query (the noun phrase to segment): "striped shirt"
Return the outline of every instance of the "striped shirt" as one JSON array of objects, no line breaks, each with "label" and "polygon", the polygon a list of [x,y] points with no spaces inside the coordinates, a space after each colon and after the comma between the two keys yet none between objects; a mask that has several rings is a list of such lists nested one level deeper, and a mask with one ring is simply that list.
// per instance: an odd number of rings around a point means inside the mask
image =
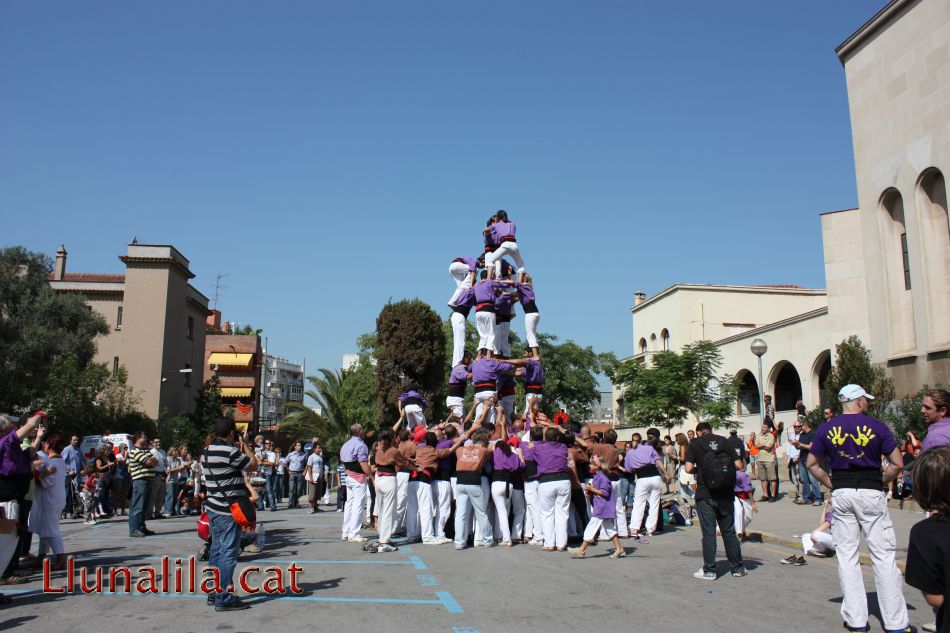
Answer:
[{"label": "striped shirt", "polygon": [[250,458],[237,448],[226,444],[219,438],[215,438],[202,455],[201,462],[207,491],[206,510],[223,514],[230,514],[230,505],[236,498],[249,496],[245,485],[242,471],[250,464]]},{"label": "striped shirt", "polygon": [[145,463],[152,455],[149,449],[141,449],[137,447],[133,447],[130,451],[128,456],[129,470],[132,480],[149,479],[154,478],[154,471],[152,468],[145,466]]}]

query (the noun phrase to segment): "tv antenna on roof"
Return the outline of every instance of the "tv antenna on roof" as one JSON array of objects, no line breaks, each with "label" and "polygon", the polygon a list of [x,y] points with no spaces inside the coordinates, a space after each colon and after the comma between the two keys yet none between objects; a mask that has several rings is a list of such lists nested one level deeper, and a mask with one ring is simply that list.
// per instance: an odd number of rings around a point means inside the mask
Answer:
[{"label": "tv antenna on roof", "polygon": [[222,283],[223,278],[230,275],[230,273],[218,273],[216,279],[215,288],[213,298],[213,309],[218,309],[218,304],[219,298],[223,290],[230,288]]}]

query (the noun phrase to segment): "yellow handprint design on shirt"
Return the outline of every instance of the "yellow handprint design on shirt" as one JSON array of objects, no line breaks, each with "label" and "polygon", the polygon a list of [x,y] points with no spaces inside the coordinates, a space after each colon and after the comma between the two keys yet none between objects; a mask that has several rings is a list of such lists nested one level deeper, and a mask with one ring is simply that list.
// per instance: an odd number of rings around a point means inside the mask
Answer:
[{"label": "yellow handprint design on shirt", "polygon": [[851,434],[851,437],[858,446],[867,446],[871,439],[875,438],[875,436],[871,428],[865,425],[861,427],[856,427],[856,434]]},{"label": "yellow handprint design on shirt", "polygon": [[828,438],[834,446],[838,446],[844,444],[849,434],[842,434],[842,427],[838,426],[833,426],[828,434]]}]

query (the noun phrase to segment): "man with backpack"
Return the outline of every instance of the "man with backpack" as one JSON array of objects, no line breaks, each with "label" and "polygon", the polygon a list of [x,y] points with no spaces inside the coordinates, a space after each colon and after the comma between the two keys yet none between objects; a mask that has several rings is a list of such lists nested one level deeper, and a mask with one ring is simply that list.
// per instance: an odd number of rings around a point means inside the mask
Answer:
[{"label": "man with backpack", "polygon": [[703,568],[693,574],[694,578],[705,580],[717,580],[716,549],[716,535],[717,525],[722,536],[727,557],[731,566],[731,572],[734,577],[742,577],[748,575],[743,562],[739,541],[735,531],[734,512],[734,489],[737,469],[742,468],[742,461],[737,459],[726,438],[713,434],[710,423],[702,422],[696,426],[696,437],[689,443],[686,454],[685,471],[697,474],[696,507],[702,531]]}]

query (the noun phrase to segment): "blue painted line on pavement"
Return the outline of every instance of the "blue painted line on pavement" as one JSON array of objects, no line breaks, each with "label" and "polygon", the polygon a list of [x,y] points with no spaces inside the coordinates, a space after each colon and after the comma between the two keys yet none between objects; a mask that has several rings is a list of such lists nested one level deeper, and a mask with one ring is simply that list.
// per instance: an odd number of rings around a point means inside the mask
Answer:
[{"label": "blue painted line on pavement", "polygon": [[[461,607],[448,592],[436,592],[436,599],[373,598],[328,597],[308,596],[266,596],[273,600],[351,603],[380,604],[433,605],[444,606],[449,613],[460,613],[464,612]],[[202,593],[149,593],[117,591],[104,591],[91,594],[85,594],[76,589],[73,595],[95,595],[133,597],[195,599],[206,600],[207,595]],[[4,589],[3,593],[20,595],[31,594],[44,595],[43,591],[32,589]],[[243,596],[247,600],[254,602],[254,596]],[[48,594],[52,595],[64,595],[62,594]]]},{"label": "blue painted line on pavement", "polygon": [[414,565],[416,569],[427,570],[428,566],[417,556],[409,556],[409,564]]},{"label": "blue painted line on pavement", "polygon": [[458,602],[454,598],[450,592],[436,592],[436,595],[449,613],[464,613],[464,610]]},{"label": "blue painted line on pavement", "polygon": [[434,587],[439,585],[439,582],[434,576],[430,575],[417,574],[416,577],[422,587],[426,588],[429,587]]}]

